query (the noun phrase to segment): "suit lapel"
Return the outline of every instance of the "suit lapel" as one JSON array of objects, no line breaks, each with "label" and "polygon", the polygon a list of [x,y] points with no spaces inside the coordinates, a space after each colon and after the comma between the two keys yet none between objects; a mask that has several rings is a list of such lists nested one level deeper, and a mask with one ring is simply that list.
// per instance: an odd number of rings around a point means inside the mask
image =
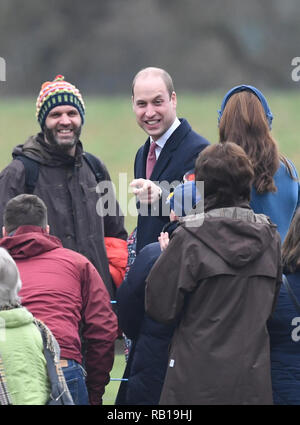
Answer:
[{"label": "suit lapel", "polygon": [[142,174],[143,178],[146,178],[146,166],[147,158],[150,146],[150,139],[149,136],[144,146],[142,160]]},{"label": "suit lapel", "polygon": [[138,152],[135,160],[134,171],[134,178],[146,178],[146,162],[150,144],[150,138],[148,138],[144,145],[140,148]]},{"label": "suit lapel", "polygon": [[[185,119],[181,119],[181,124],[173,133],[167,141],[161,152],[157,162],[156,163],[151,176],[151,181],[159,181],[160,176],[167,167],[181,142],[191,128],[187,121]],[[148,146],[146,157],[147,158],[149,148],[149,144]],[[146,167],[146,159],[143,166]]]}]

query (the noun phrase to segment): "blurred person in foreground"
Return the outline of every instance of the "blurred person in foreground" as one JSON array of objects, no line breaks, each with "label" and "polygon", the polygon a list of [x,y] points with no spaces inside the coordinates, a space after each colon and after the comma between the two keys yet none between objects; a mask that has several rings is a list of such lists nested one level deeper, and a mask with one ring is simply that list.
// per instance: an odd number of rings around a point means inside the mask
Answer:
[{"label": "blurred person in foreground", "polygon": [[204,181],[204,214],[190,215],[182,219],[181,225],[174,231],[168,247],[157,260],[146,280],[146,312],[151,318],[165,324],[177,323],[171,345],[166,376],[159,404],[173,405],[193,404],[272,404],[269,341],[266,323],[274,308],[281,281],[281,266],[280,237],[276,229],[266,216],[255,214],[249,207],[250,192],[254,173],[251,163],[242,148],[232,142],[207,147],[197,158],[195,170],[196,181]]},{"label": "blurred person in foreground", "polygon": [[74,404],[71,397],[59,364],[60,352],[58,344],[50,330],[45,324],[38,320],[22,305],[18,294],[22,286],[18,269],[13,259],[4,248],[0,248],[0,405],[69,405]]},{"label": "blurred person in foreground", "polygon": [[298,174],[292,162],[280,154],[277,143],[271,133],[273,115],[265,97],[257,88],[247,85],[241,85],[233,88],[224,96],[219,113],[219,142],[223,143],[229,140],[242,147],[252,162],[254,169],[254,178],[251,193],[250,206],[255,213],[261,213],[267,215],[277,226],[283,243],[291,221],[300,202]]},{"label": "blurred person in foreground", "polygon": [[[61,359],[60,363],[73,399],[75,404],[90,404],[97,405],[102,404],[102,396],[106,385],[109,381],[109,373],[112,367],[114,359],[114,344],[117,334],[117,319],[112,310],[108,292],[98,272],[89,260],[81,254],[63,247],[59,239],[49,234],[49,228],[47,220],[47,209],[43,201],[35,195],[23,194],[9,200],[5,209],[4,218],[3,237],[0,241],[0,246],[6,248],[17,263],[23,284],[20,294],[24,306],[36,317],[44,322],[50,329],[60,345],[61,351]],[[81,337],[84,344],[85,350],[84,355],[85,365],[82,364],[82,356]]]},{"label": "blurred person in foreground", "polygon": [[140,251],[127,276],[117,292],[119,326],[131,340],[131,346],[127,363],[123,378],[129,381],[122,381],[118,393],[116,401],[116,405],[158,405],[167,367],[169,346],[174,330],[174,324],[170,325],[161,324],[150,318],[145,312],[145,280],[155,262],[163,250],[167,248],[169,237],[179,224],[179,218],[184,216],[200,201],[195,182],[187,182],[176,187],[167,200],[170,210],[170,222],[164,228],[158,242],[150,243]]},{"label": "blurred person in foreground", "polygon": [[271,355],[271,366],[272,382],[274,403],[281,405],[300,405],[300,354],[300,292],[300,210],[297,210],[283,244],[282,248],[283,278],[283,285],[281,286],[275,311],[268,323],[268,327],[270,335]]},{"label": "blurred person in foreground", "polygon": [[149,67],[138,72],[134,78],[132,85],[132,103],[137,123],[149,136],[146,142],[137,152],[134,165],[134,179],[130,184],[137,197],[138,218],[137,227],[137,253],[148,243],[156,242],[164,225],[169,221],[169,212],[163,207],[170,192],[170,187],[175,188],[183,179],[184,174],[189,170],[194,168],[195,161],[199,153],[210,144],[207,140],[192,130],[188,122],[183,118],[178,119],[176,109],[178,103],[171,76],[164,69]]},{"label": "blurred person in foreground", "polygon": [[[79,252],[90,260],[99,272],[112,298],[114,297],[116,287],[123,281],[127,259],[126,231],[124,227],[124,218],[114,195],[109,174],[104,164],[96,157],[84,151],[80,137],[85,118],[85,105],[80,92],[75,86],[64,80],[64,76],[58,75],[55,80],[43,83],[36,104],[36,114],[41,130],[37,135],[29,137],[24,144],[16,146],[13,151],[13,161],[0,173],[0,227],[2,227],[3,211],[8,200],[22,193],[33,193],[40,197],[47,206],[51,233],[60,239],[64,247]],[[97,183],[101,183],[109,191],[103,196],[104,192]],[[109,203],[106,211],[106,199]]]}]

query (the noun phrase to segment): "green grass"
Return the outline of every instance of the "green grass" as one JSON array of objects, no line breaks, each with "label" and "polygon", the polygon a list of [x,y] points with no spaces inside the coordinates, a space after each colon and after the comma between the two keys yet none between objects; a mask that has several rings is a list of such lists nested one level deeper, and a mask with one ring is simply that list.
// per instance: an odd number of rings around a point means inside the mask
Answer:
[{"label": "green grass", "polygon": [[[86,110],[86,120],[81,137],[85,149],[99,156],[106,164],[116,187],[118,199],[123,199],[126,194],[129,202],[132,198],[131,206],[134,204],[133,195],[126,192],[133,175],[134,156],[137,150],[146,140],[146,134],[137,126],[132,109],[130,97],[122,97],[113,97],[85,98]],[[10,161],[12,148],[16,145],[24,142],[28,136],[36,133],[39,129],[35,116],[35,98],[21,99],[0,99],[0,141],[1,145],[0,166],[1,170]],[[265,94],[274,115],[273,128],[273,135],[279,144],[281,152],[289,157],[300,171],[300,144],[298,140],[299,124],[300,97],[298,93],[270,92]],[[224,93],[198,94],[178,94],[178,116],[187,118],[194,129],[213,143],[218,142],[217,111]],[[136,221],[135,210],[134,206],[128,213],[127,206],[122,205],[125,215],[125,221],[126,227],[129,232],[134,228]],[[120,188],[119,173],[127,175]]]},{"label": "green grass", "polygon": [[[113,405],[115,402],[116,397],[120,384],[121,381],[110,381],[110,383],[106,386],[105,391],[105,393],[103,397],[103,404],[108,405]],[[115,356],[114,365],[112,370],[110,374],[110,377],[116,379],[122,378],[124,372],[125,366],[125,358],[124,354],[116,354]]]},{"label": "green grass", "polygon": [[[106,164],[116,187],[118,200],[126,192],[127,186],[133,177],[133,167],[136,150],[146,141],[146,134],[137,126],[132,110],[130,97],[122,97],[111,97],[85,98],[86,110],[86,120],[82,133],[81,139],[86,150],[100,157]],[[0,169],[4,168],[11,160],[11,153],[14,146],[23,143],[27,137],[36,133],[39,129],[35,116],[35,98],[21,99],[4,99],[0,99],[0,144],[1,148],[0,163]],[[300,97],[298,93],[276,92],[265,93],[274,116],[273,127],[272,131],[274,138],[278,141],[281,152],[290,158],[295,163],[296,167],[300,172],[299,112],[300,108]],[[198,94],[186,94],[177,92],[178,102],[178,116],[187,118],[194,129],[213,143],[218,142],[217,113],[224,93]],[[115,399],[120,383],[115,381],[107,385],[104,397],[104,404],[114,404]],[[111,374],[111,378],[121,378],[125,367],[124,354],[117,354]],[[135,227],[136,219],[132,214],[127,214],[124,219],[128,233]],[[119,192],[119,173],[125,173],[127,177],[127,184],[123,184]],[[128,194],[128,200],[132,199],[132,194]]]}]

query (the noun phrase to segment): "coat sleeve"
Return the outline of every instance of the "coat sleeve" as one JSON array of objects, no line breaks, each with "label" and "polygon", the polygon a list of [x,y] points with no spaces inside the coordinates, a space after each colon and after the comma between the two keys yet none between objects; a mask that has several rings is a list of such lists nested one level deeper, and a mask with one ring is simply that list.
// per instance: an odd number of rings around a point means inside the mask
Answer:
[{"label": "coat sleeve", "polygon": [[109,270],[112,277],[113,281],[117,288],[120,286],[124,279],[126,266],[128,259],[128,253],[127,242],[118,238],[106,237],[104,238],[107,256],[109,263]]},{"label": "coat sleeve", "polygon": [[296,208],[295,212],[296,214],[296,210],[300,207],[300,183],[299,181],[297,182],[298,186],[298,196]]},{"label": "coat sleeve", "polygon": [[293,175],[297,182],[297,201],[296,208],[294,214],[294,216],[298,207],[299,209],[300,203],[300,185],[298,173],[296,168],[292,161],[291,162],[288,158],[287,160],[288,162],[292,168],[293,172]]},{"label": "coat sleeve", "polygon": [[277,276],[276,281],[275,294],[271,312],[271,316],[273,314],[276,308],[278,298],[280,290],[282,283],[282,275],[283,269],[282,271],[281,252],[281,241],[279,236],[278,234],[277,240],[277,244],[278,248],[277,253],[278,251],[278,261]]},{"label": "coat sleeve", "polygon": [[117,292],[117,301],[119,325],[121,329],[125,332],[126,336],[132,339],[136,339],[139,334],[140,326],[143,320],[145,312],[145,280],[152,266],[160,253],[160,249],[152,249],[151,244],[143,248],[137,256],[135,261],[131,267],[127,276]]},{"label": "coat sleeve", "polygon": [[[118,238],[126,241],[128,235],[126,230],[124,226],[124,216],[119,204],[116,198],[115,193],[111,179],[107,169],[103,163],[102,163],[104,175],[105,189],[102,193],[101,188],[99,191],[100,196],[106,194],[105,196],[108,197],[110,205],[113,206],[113,210],[111,214],[105,214],[103,218],[104,222],[104,236]],[[97,186],[98,188],[101,187],[101,181]],[[99,206],[101,210],[101,201]]]},{"label": "coat sleeve", "polygon": [[23,164],[18,160],[13,160],[8,166],[1,171],[0,176],[0,231],[2,236],[3,216],[4,210],[7,203],[10,199],[24,192],[25,182],[25,173]]},{"label": "coat sleeve", "polygon": [[156,262],[146,280],[145,306],[147,314],[155,320],[165,324],[171,324],[177,319],[183,308],[185,298],[188,293],[194,290],[197,283],[196,274],[197,261],[193,261],[193,250],[188,248],[181,237],[177,229],[173,234],[168,247],[162,254]]},{"label": "coat sleeve", "polygon": [[109,374],[112,368],[114,359],[114,345],[117,335],[117,318],[112,309],[108,292],[100,276],[97,271],[91,263],[87,262],[82,273],[82,297],[83,301],[82,320],[83,329],[82,330],[82,335],[86,346],[85,363],[87,374],[87,386],[91,405],[102,404],[102,396],[105,390],[105,386],[110,380]]}]

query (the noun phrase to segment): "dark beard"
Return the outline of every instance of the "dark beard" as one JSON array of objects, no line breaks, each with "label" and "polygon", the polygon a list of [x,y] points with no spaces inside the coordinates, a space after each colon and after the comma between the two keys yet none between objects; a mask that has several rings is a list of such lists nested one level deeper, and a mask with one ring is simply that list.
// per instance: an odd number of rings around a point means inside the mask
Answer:
[{"label": "dark beard", "polygon": [[81,132],[81,126],[73,129],[74,133],[74,138],[68,143],[66,143],[60,144],[57,139],[54,135],[54,130],[52,130],[46,127],[46,124],[44,127],[44,132],[45,138],[51,146],[52,146],[59,151],[64,153],[68,153],[70,150],[72,148],[78,143]]}]

